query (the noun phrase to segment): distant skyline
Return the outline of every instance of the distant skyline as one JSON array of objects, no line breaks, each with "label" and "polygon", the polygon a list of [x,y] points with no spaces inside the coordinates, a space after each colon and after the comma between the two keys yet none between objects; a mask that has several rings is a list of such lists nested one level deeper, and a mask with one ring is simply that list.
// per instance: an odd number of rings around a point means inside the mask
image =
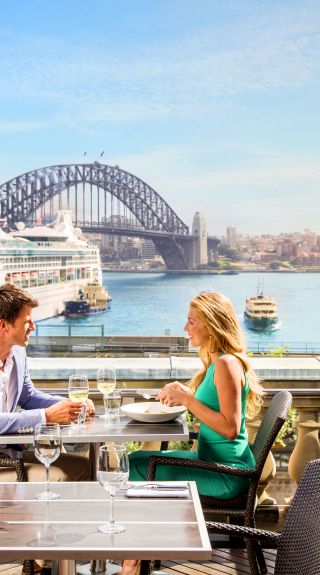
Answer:
[{"label": "distant skyline", "polygon": [[301,231],[308,228],[320,233],[320,104],[320,6],[318,0],[95,0],[75,0],[48,2],[37,0],[0,1],[0,183],[33,169],[63,163],[102,161],[129,171],[152,186],[191,228],[194,212],[199,211],[205,215],[208,234],[222,236],[228,226],[235,227],[241,235]]}]

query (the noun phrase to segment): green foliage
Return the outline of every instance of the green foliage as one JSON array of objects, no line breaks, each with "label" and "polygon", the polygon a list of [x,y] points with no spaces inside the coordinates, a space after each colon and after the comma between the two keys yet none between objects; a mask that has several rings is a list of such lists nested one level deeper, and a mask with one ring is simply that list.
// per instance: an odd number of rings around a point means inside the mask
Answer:
[{"label": "green foliage", "polygon": [[288,443],[293,443],[297,440],[296,425],[298,415],[297,410],[293,408],[290,408],[287,418],[276,439],[275,443],[283,447]]},{"label": "green foliage", "polygon": [[[260,355],[266,357],[280,358],[285,356],[288,351],[288,347],[284,346],[280,346],[280,347],[272,349],[267,352],[261,352]],[[247,352],[248,357],[253,357],[254,353],[250,351],[251,352]]]},{"label": "green foliage", "polygon": [[284,346],[283,347],[279,347],[269,351],[263,354],[265,357],[269,357],[280,358],[284,356],[288,351],[288,347]]},{"label": "green foliage", "polygon": [[192,443],[193,442],[185,441],[170,441],[169,444],[168,449],[171,450],[179,450],[188,451],[191,449]]},{"label": "green foliage", "polygon": [[237,250],[233,248],[230,248],[228,251],[227,256],[233,261],[240,261],[242,260],[242,256],[240,252]]},{"label": "green foliage", "polygon": [[273,270],[276,270],[282,267],[282,261],[274,261],[269,264],[269,268]]},{"label": "green foliage", "polygon": [[218,248],[218,252],[220,256],[224,256],[228,258],[233,261],[241,261],[242,259],[242,254],[237,249],[229,247],[228,245],[224,244],[219,244]]},{"label": "green foliage", "polygon": [[141,442],[137,441],[131,441],[133,442],[129,442],[126,444],[127,448],[127,452],[130,453],[137,451],[141,448]]}]

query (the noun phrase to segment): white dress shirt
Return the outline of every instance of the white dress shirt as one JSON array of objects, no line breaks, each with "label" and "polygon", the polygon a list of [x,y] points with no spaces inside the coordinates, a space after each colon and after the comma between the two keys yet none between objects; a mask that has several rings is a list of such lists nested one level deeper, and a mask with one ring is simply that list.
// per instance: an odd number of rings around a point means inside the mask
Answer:
[{"label": "white dress shirt", "polygon": [[6,358],[4,364],[0,359],[0,412],[10,412],[12,408],[15,396],[16,390],[10,386],[10,377],[13,366],[13,352],[14,351],[10,350]]}]

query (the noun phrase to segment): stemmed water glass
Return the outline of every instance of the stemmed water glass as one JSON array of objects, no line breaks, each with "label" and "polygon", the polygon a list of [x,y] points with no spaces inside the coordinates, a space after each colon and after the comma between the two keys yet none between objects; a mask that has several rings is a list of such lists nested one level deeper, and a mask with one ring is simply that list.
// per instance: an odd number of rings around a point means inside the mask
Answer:
[{"label": "stemmed water glass", "polygon": [[99,448],[99,455],[97,463],[97,478],[100,484],[106,491],[110,493],[111,503],[109,521],[98,527],[98,531],[110,534],[119,533],[126,530],[126,527],[118,523],[115,523],[113,513],[115,493],[122,487],[127,480],[129,475],[129,462],[125,446],[113,444],[111,445],[104,445]]},{"label": "stemmed water glass", "polygon": [[56,494],[49,489],[49,470],[51,463],[55,461],[59,457],[61,448],[61,443],[60,428],[59,424],[44,424],[40,423],[35,425],[34,438],[35,455],[38,460],[45,465],[46,475],[46,487],[45,491],[35,495],[35,498],[42,500],[51,500],[59,498],[61,495]]},{"label": "stemmed water glass", "polygon": [[78,418],[78,425],[85,421],[86,413],[86,402],[88,398],[89,394],[89,389],[88,378],[85,376],[70,375],[69,379],[68,390],[68,394],[69,398],[73,401],[80,401],[83,403],[80,414]]},{"label": "stemmed water glass", "polygon": [[116,387],[116,375],[115,370],[111,367],[105,367],[97,369],[97,386],[99,390],[103,395],[103,396],[108,397],[109,394],[113,392]]}]

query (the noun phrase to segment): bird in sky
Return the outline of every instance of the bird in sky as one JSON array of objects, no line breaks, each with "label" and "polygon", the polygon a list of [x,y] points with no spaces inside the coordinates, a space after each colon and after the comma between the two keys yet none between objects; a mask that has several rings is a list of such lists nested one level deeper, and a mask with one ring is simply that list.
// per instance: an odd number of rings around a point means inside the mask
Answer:
[{"label": "bird in sky", "polygon": [[100,155],[102,157],[104,154],[104,150],[103,150]]},{"label": "bird in sky", "polygon": [[87,153],[88,152],[84,152],[84,157]]}]

